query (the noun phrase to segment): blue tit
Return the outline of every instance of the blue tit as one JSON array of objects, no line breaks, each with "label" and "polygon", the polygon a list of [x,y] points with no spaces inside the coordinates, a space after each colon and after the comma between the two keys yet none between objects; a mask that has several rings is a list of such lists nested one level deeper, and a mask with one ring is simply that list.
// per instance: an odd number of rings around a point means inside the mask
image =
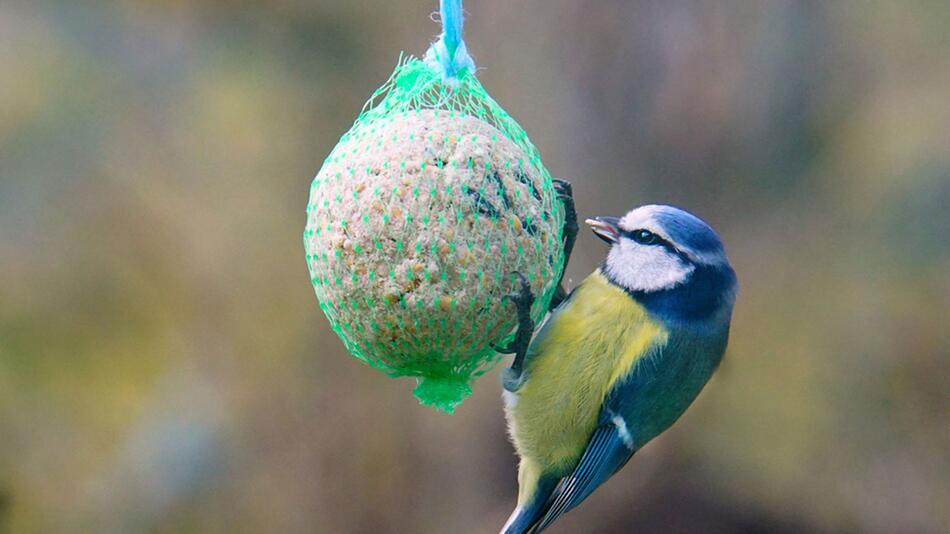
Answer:
[{"label": "blue tit", "polygon": [[[648,205],[632,210],[623,217],[597,217],[586,221],[596,235],[611,245],[605,261],[554,309],[536,335],[516,351],[515,361],[502,377],[510,436],[520,457],[518,505],[501,531],[506,534],[537,533],[576,506],[627,463],[635,452],[674,423],[694,400],[718,366],[726,347],[737,282],[719,237],[710,226],[692,214],[670,206]],[[513,298],[521,311],[531,303],[530,295]],[[518,328],[534,328],[530,321]]]}]

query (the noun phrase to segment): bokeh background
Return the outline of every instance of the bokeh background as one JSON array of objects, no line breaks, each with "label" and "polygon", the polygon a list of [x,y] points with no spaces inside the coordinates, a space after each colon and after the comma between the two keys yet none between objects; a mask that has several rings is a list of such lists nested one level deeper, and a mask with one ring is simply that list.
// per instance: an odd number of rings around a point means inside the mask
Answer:
[{"label": "bokeh background", "polygon": [[[514,505],[516,459],[506,439],[497,369],[477,383],[474,394],[451,417],[419,406],[411,396],[412,380],[389,380],[347,356],[317,306],[309,281],[301,239],[310,179],[372,91],[387,79],[401,50],[420,55],[440,28],[430,18],[436,1],[206,0],[5,0],[0,3],[0,532],[178,532],[495,533]],[[950,505],[950,7],[944,0],[760,1],[481,0],[468,2],[467,40],[488,91],[529,131],[553,174],[573,181],[580,215],[621,214],[639,203],[680,204],[710,221],[722,234],[741,282],[729,353],[719,373],[685,416],[552,532],[949,532]],[[576,283],[599,263],[605,248],[585,231],[567,273]]]}]

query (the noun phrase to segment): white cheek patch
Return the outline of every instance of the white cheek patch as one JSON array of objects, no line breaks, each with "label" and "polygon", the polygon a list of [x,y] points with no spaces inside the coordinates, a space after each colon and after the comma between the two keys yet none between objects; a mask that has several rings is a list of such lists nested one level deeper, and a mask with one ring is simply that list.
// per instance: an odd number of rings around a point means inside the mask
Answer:
[{"label": "white cheek patch", "polygon": [[695,268],[691,265],[687,264],[661,246],[640,245],[623,238],[619,243],[612,246],[606,261],[606,270],[610,278],[627,289],[635,291],[654,291],[671,288],[685,281]]}]

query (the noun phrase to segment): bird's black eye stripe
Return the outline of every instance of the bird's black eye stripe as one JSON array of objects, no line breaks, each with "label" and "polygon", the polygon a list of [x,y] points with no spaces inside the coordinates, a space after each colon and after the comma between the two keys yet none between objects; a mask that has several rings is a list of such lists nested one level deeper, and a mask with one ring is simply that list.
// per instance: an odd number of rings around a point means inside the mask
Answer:
[{"label": "bird's black eye stripe", "polygon": [[656,234],[645,229],[637,229],[633,230],[624,230],[621,234],[623,237],[628,238],[642,245],[652,245],[665,243],[663,242],[665,241]]},{"label": "bird's black eye stripe", "polygon": [[682,260],[687,263],[691,262],[690,258],[671,243],[657,234],[645,229],[637,229],[633,230],[620,230],[620,237],[630,239],[639,244],[650,246],[659,246],[667,250],[668,252],[677,256]]}]

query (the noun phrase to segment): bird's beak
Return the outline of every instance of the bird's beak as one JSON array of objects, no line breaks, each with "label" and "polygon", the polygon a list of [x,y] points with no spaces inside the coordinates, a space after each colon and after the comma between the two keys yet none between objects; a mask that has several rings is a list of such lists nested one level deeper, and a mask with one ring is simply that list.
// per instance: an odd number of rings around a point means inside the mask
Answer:
[{"label": "bird's beak", "polygon": [[596,235],[606,242],[611,244],[616,243],[619,239],[620,234],[619,223],[620,218],[605,216],[599,216],[586,220],[585,223],[588,224]]}]

